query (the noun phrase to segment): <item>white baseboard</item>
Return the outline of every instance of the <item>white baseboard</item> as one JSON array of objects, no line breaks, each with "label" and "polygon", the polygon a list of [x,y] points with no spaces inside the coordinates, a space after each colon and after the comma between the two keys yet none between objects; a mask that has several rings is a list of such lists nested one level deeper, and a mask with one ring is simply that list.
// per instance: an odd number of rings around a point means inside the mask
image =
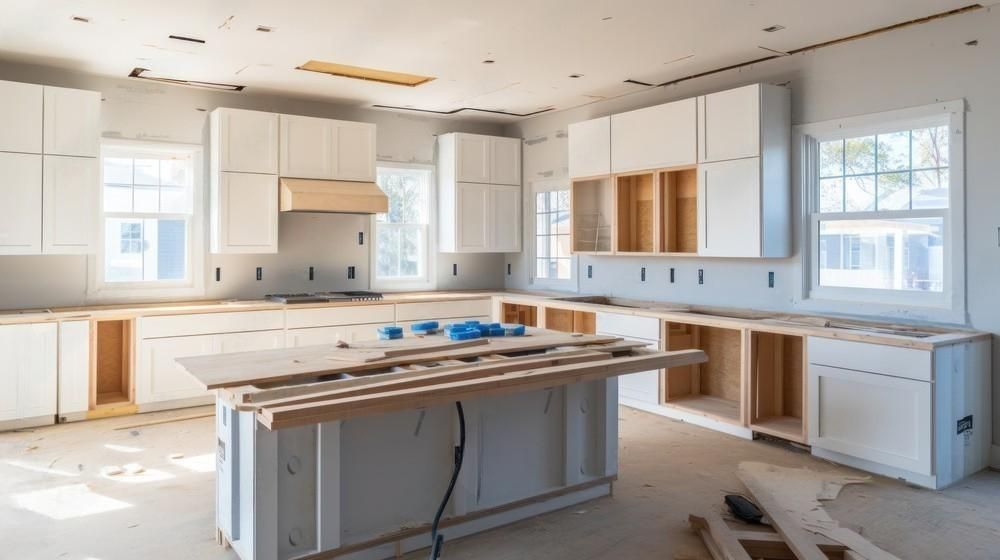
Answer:
[{"label": "white baseboard", "polygon": [[811,450],[812,455],[865,471],[900,480],[929,489],[939,489],[936,477],[932,475],[924,475],[889,466],[829,450],[819,448],[814,446]]},{"label": "white baseboard", "polygon": [[745,439],[753,439],[753,431],[746,427],[728,423],[708,417],[674,408],[623,397],[618,401],[622,405],[689,423]]}]

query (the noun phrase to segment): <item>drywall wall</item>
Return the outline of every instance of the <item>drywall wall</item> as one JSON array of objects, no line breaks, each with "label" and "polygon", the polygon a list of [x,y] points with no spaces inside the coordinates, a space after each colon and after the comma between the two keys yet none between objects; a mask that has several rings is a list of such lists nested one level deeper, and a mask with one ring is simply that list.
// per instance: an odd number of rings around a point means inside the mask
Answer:
[{"label": "drywall wall", "polygon": [[[1000,300],[995,291],[1000,282],[1000,167],[996,166],[1000,126],[1000,72],[996,72],[1000,47],[1000,9],[984,9],[970,13],[688,81],[566,111],[537,117],[507,126],[507,134],[525,137],[523,164],[526,194],[534,181],[567,177],[567,127],[570,123],[755,82],[787,83],[792,90],[793,124],[816,122],[962,98],[967,104],[965,135],[967,292],[969,326],[1000,334]],[[736,259],[584,257],[579,258],[579,292],[706,304],[729,305],[779,310],[797,309],[799,248],[793,258],[777,260],[742,260]],[[510,288],[529,288],[527,255],[508,255],[512,273],[505,284]],[[1000,413],[1000,338],[993,336],[994,408]],[[1000,414],[993,415],[994,442],[1000,442]],[[697,284],[697,269],[705,270],[705,284]],[[676,283],[669,284],[669,267],[676,267]],[[775,272],[775,288],[768,288],[767,274]],[[1000,447],[994,447],[994,464],[1000,467]],[[647,266],[647,282],[640,282],[640,267]],[[793,209],[800,208],[798,193],[794,193]],[[593,278],[586,278],[587,266],[593,266]],[[865,309],[859,305],[853,312],[864,315]],[[978,46],[965,45],[978,39]]]},{"label": "drywall wall", "polygon": [[[500,125],[388,112],[319,101],[259,94],[218,92],[125,79],[108,78],[57,70],[44,66],[0,62],[0,79],[93,90],[102,92],[101,125],[103,138],[207,144],[207,112],[222,106],[370,122],[377,124],[377,154],[380,161],[434,163],[436,134],[454,131],[500,134]],[[275,292],[318,290],[368,289],[369,279],[370,218],[359,216],[310,214],[281,214],[279,226],[279,253],[266,255],[206,255],[206,298],[249,298]],[[88,258],[84,256],[0,256],[0,309],[76,305],[95,301],[87,296]],[[496,288],[502,285],[503,255],[470,255],[440,254],[435,273],[440,289]],[[356,266],[356,278],[348,281],[347,266]],[[357,245],[358,232],[364,230],[366,245]],[[315,281],[308,281],[307,269],[314,266]],[[256,267],[263,267],[263,280],[256,281]],[[221,281],[215,282],[215,267],[221,268]],[[458,264],[458,275],[452,275],[453,264]]]}]

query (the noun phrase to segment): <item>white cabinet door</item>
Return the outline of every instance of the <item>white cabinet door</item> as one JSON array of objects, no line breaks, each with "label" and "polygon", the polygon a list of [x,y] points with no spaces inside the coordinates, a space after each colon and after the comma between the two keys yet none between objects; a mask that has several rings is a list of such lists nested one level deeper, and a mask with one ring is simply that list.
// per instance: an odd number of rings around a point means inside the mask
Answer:
[{"label": "white cabinet door", "polygon": [[490,186],[485,184],[465,183],[458,183],[456,187],[456,219],[457,251],[482,252],[488,250],[489,238],[489,200]]},{"label": "white cabinet door", "polygon": [[57,323],[38,323],[0,326],[0,402],[0,421],[30,418],[51,415],[53,422],[56,411],[57,385]]},{"label": "white cabinet door", "polygon": [[[618,376],[619,388],[619,397],[651,404],[659,404],[660,386],[660,370],[653,370]],[[628,337],[622,337],[627,340],[647,343],[647,347],[654,350],[658,349],[658,342]]]},{"label": "white cabinet door", "polygon": [[0,120],[3,124],[0,128],[0,151],[38,154],[42,153],[43,135],[43,85],[4,81],[0,81]]},{"label": "white cabinet door", "polygon": [[490,183],[505,185],[521,185],[521,149],[522,143],[520,138],[491,137],[491,162]]},{"label": "white cabinet door", "polygon": [[202,389],[192,376],[182,369],[176,362],[176,358],[215,354],[220,352],[219,335],[201,335],[194,336],[145,340],[141,342],[136,379],[136,403],[141,404],[171,400],[209,396],[210,392]]},{"label": "white cabinet door", "polygon": [[347,181],[374,181],[376,177],[375,172],[376,148],[376,128],[374,124],[340,121],[336,121],[334,147],[336,151],[334,175],[335,179]]},{"label": "white cabinet door", "polygon": [[466,134],[461,133],[456,135],[456,182],[485,183],[490,182],[491,164],[491,137],[482,135]]},{"label": "white cabinet door", "polygon": [[92,254],[96,252],[99,211],[98,207],[100,194],[99,160],[95,158],[54,156],[47,155],[43,157],[43,195],[42,232],[43,252],[50,254]]},{"label": "white cabinet door", "polygon": [[264,331],[240,333],[230,333],[219,335],[219,353],[225,353],[246,352],[251,351],[275,349],[284,347],[285,335],[284,331],[278,330],[272,331]]},{"label": "white cabinet door", "polygon": [[279,150],[278,115],[274,113],[233,109],[216,109],[218,132],[214,139],[219,145],[213,148],[218,150],[219,171],[270,174],[278,174],[278,156]]},{"label": "white cabinet door", "polygon": [[754,84],[743,87],[698,97],[699,131],[699,162],[710,162],[760,156],[760,84]]},{"label": "white cabinet door", "polygon": [[932,475],[932,420],[931,383],[826,366],[810,364],[808,390],[809,444],[816,448],[826,449],[881,464],[925,475]]},{"label": "white cabinet door", "polygon": [[694,98],[683,100],[619,114],[611,115],[612,172],[616,173],[690,165],[697,163],[697,104]]},{"label": "white cabinet door", "polygon": [[85,413],[89,407],[90,320],[85,320],[60,322],[58,329],[58,412],[60,416]]},{"label": "white cabinet door", "polygon": [[336,153],[335,140],[335,120],[289,115],[279,115],[280,131],[279,137],[280,153],[279,157],[280,175],[284,177],[315,179],[333,179]]},{"label": "white cabinet door", "polygon": [[[596,333],[600,335],[619,336],[627,340],[646,343],[649,347],[655,349],[659,347],[658,339],[660,335],[660,324],[657,319],[650,317],[639,317],[620,314],[599,312],[596,316]],[[660,370],[655,370],[618,376],[619,398],[629,399],[650,404],[659,404],[660,384]]]},{"label": "white cabinet door", "polygon": [[0,153],[0,254],[40,254],[42,247],[42,156],[32,154]]},{"label": "white cabinet door", "polygon": [[347,325],[294,329],[287,330],[285,340],[286,347],[298,347],[314,345],[335,344],[339,341],[351,343],[356,341],[377,339],[376,329],[380,325],[372,324],[365,325]]},{"label": "white cabinet door", "polygon": [[611,173],[611,138],[610,117],[603,117],[587,121],[570,124],[568,128],[568,168],[570,178],[577,178],[607,175]]},{"label": "white cabinet door", "polygon": [[724,257],[761,257],[761,245],[760,173],[759,158],[747,158],[699,165],[698,174],[698,255]]},{"label": "white cabinet door", "polygon": [[217,213],[217,220],[213,222],[213,253],[277,253],[278,215],[278,184],[277,177],[273,175],[238,173],[220,173],[218,179],[218,192],[213,213]]},{"label": "white cabinet door", "polygon": [[100,127],[99,120],[100,114],[101,94],[97,92],[45,86],[44,91],[44,153],[54,155],[92,157],[98,157],[100,149]]},{"label": "white cabinet door", "polygon": [[492,185],[490,189],[490,196],[488,214],[491,235],[488,247],[491,251],[500,252],[519,252],[521,245],[521,186]]}]

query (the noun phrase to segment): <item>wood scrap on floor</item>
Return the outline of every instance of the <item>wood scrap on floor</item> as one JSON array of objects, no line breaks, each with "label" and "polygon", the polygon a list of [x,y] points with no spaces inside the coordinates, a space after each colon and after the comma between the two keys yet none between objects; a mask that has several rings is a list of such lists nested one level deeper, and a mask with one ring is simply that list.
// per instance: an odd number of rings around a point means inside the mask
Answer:
[{"label": "wood scrap on floor", "polygon": [[128,430],[162,424],[171,423],[203,418],[214,417],[215,413],[213,409],[213,411],[195,414],[165,418],[161,418],[119,426],[114,428],[114,430]]}]

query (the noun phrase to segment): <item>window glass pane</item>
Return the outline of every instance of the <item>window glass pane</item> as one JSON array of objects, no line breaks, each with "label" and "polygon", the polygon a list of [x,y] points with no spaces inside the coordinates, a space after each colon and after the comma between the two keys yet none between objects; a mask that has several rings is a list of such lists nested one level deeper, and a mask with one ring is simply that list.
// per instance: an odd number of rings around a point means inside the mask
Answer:
[{"label": "window glass pane", "polygon": [[921,169],[949,166],[949,143],[947,126],[941,126],[923,129],[913,130],[913,169]]},{"label": "window glass pane", "polygon": [[889,210],[905,210],[909,209],[910,197],[910,191],[909,186],[910,176],[909,172],[903,172],[901,173],[888,173],[878,175],[877,185],[878,193],[877,209],[880,211]]},{"label": "window glass pane", "polygon": [[846,208],[846,212],[875,211],[875,185],[876,183],[874,174],[854,177],[847,177],[845,181]]},{"label": "window glass pane", "polygon": [[556,270],[557,278],[562,279],[571,279],[571,260],[567,258],[565,259],[557,259]]},{"label": "window glass pane", "polygon": [[549,236],[538,236],[536,239],[536,257],[541,258],[550,257],[550,247]]},{"label": "window glass pane", "polygon": [[875,136],[866,136],[868,137],[851,138],[845,140],[845,166],[846,174],[851,175],[870,173],[875,173]]},{"label": "window glass pane", "polygon": [[821,142],[819,150],[820,160],[820,177],[833,177],[843,175],[843,167],[844,145],[843,139],[829,142]]},{"label": "window glass pane", "polygon": [[376,256],[376,276],[380,278],[390,278],[399,276],[399,265],[401,252],[400,241],[400,234],[398,229],[393,227],[382,227],[376,226],[377,247]]},{"label": "window glass pane", "polygon": [[910,166],[910,135],[909,131],[904,131],[886,134],[881,134],[877,136],[878,148],[878,172],[907,170]]},{"label": "window glass pane", "polygon": [[937,209],[949,207],[949,169],[916,171],[913,172],[913,209]]},{"label": "window glass pane", "polygon": [[558,204],[557,208],[560,210],[570,210],[570,194],[568,190],[561,190],[557,192],[557,196]]},{"label": "window glass pane", "polygon": [[536,261],[536,270],[535,274],[536,278],[549,278],[549,266],[550,260],[542,258],[538,258]]},{"label": "window glass pane", "polygon": [[128,158],[104,158],[103,163],[103,179],[104,183],[109,184],[132,185],[132,160]]},{"label": "window glass pane", "polygon": [[539,213],[548,212],[548,192],[540,192],[536,194],[535,200],[536,208],[536,212]]},{"label": "window glass pane", "polygon": [[[943,288],[943,217],[881,220],[820,221],[820,247],[819,284],[824,286],[941,292]],[[831,258],[830,247],[840,247],[836,258]]]},{"label": "window glass pane", "polygon": [[155,267],[154,278],[146,279],[165,280],[182,280],[186,278],[187,249],[188,249],[186,220],[180,219],[161,219],[157,220],[145,220],[152,223],[143,227],[149,237],[153,229],[150,225],[155,225],[155,237],[143,244],[148,248],[147,253],[155,254]]},{"label": "window glass pane", "polygon": [[551,191],[548,193],[549,211],[556,211],[559,207],[559,191]]},{"label": "window glass pane", "polygon": [[159,187],[154,187],[136,186],[133,190],[133,211],[139,213],[155,213],[160,210],[159,203]]},{"label": "window glass pane", "polygon": [[422,249],[424,245],[423,240],[423,228],[416,225],[411,225],[401,228],[400,234],[400,245],[401,249],[400,262],[400,276],[414,278],[422,275],[422,264],[423,260]]},{"label": "window glass pane", "polygon": [[106,186],[104,188],[104,198],[103,203],[105,212],[131,212],[132,208],[132,188],[123,186]]},{"label": "window glass pane", "polygon": [[136,159],[134,162],[134,185],[159,186],[159,160],[153,159]]},{"label": "window glass pane", "polygon": [[569,212],[561,212],[556,215],[557,216],[556,221],[556,232],[560,234],[569,234],[570,230],[569,231],[570,216]]},{"label": "window glass pane", "polygon": [[571,257],[570,246],[570,240],[569,235],[558,235],[556,240],[558,249],[557,254],[558,257],[569,258]]},{"label": "window glass pane", "polygon": [[536,229],[535,231],[536,235],[545,235],[549,233],[549,218],[550,214],[544,213],[535,215],[536,221]]},{"label": "window glass pane", "polygon": [[549,237],[549,256],[556,257],[564,256],[568,256],[568,254],[564,255],[560,253],[559,240],[561,236],[555,235]]},{"label": "window glass pane", "polygon": [[142,220],[130,219],[107,218],[105,222],[106,237],[105,242],[104,265],[105,282],[124,282],[141,281],[143,277],[142,238],[141,230],[142,226]]},{"label": "window glass pane", "polygon": [[829,178],[820,180],[820,212],[828,213],[831,212],[844,212],[844,200],[843,196],[844,182],[844,178]]},{"label": "window glass pane", "polygon": [[160,211],[164,213],[192,213],[192,199],[186,187],[166,186],[162,186],[159,191],[160,201]]},{"label": "window glass pane", "polygon": [[171,160],[161,160],[159,171],[160,184],[181,187],[190,187],[192,183],[192,167],[190,159],[173,159]]}]

